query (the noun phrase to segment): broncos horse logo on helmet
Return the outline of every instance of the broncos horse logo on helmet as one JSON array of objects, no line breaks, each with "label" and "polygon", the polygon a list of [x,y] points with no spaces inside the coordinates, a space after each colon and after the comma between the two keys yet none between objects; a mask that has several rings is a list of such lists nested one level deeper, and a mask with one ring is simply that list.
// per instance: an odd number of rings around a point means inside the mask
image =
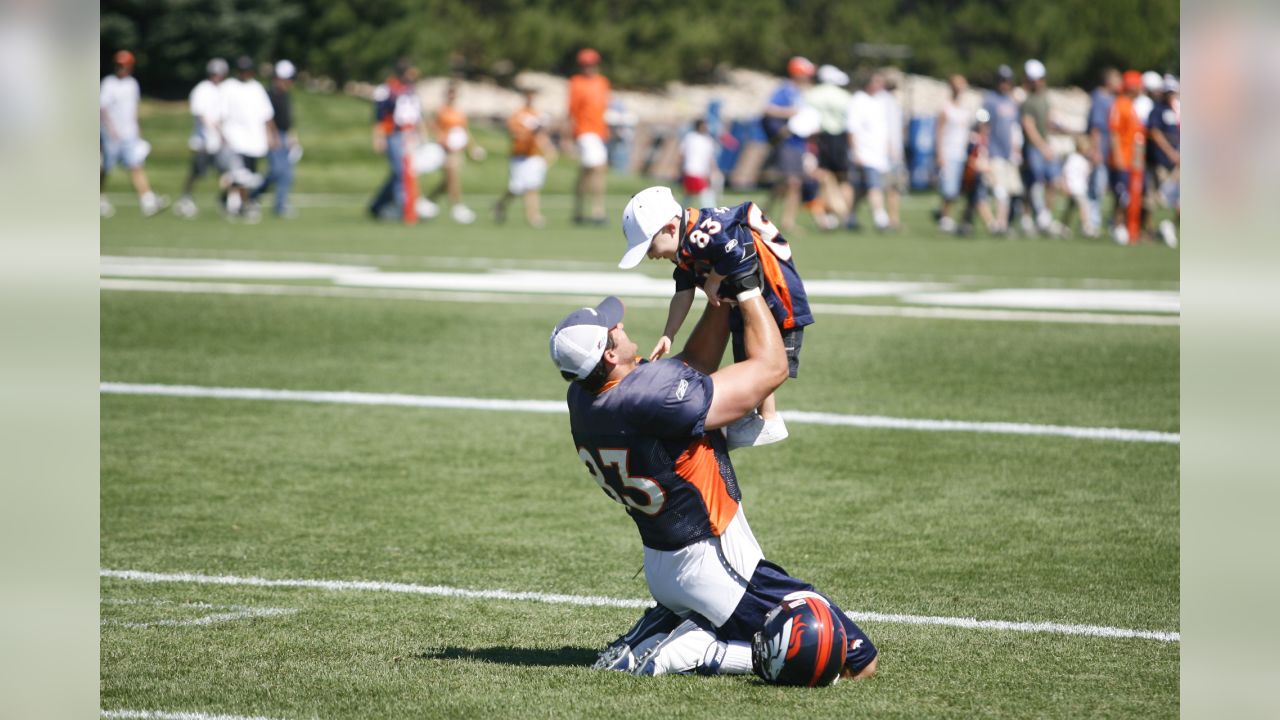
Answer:
[{"label": "broncos horse logo on helmet", "polygon": [[785,597],[782,603],[767,614],[762,629],[755,633],[752,645],[753,671],[765,681],[773,684],[817,687],[829,685],[835,682],[844,666],[847,639],[843,625],[834,616],[826,599],[813,592],[796,592]]}]

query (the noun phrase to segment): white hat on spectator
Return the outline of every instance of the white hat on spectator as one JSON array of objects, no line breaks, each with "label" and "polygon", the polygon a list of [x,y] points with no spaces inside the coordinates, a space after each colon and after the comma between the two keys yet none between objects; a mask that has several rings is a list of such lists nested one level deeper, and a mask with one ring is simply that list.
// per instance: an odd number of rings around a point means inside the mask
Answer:
[{"label": "white hat on spectator", "polygon": [[1148,92],[1162,92],[1164,85],[1164,79],[1162,75],[1154,71],[1147,71],[1142,74],[1143,87]]},{"label": "white hat on spectator", "polygon": [[292,79],[296,73],[296,69],[293,63],[286,59],[282,59],[275,64],[274,71],[275,76],[281,79]]},{"label": "white hat on spectator", "polygon": [[826,64],[819,67],[817,71],[817,78],[819,83],[836,85],[837,86],[846,86],[850,79],[848,75],[833,65]]},{"label": "white hat on spectator", "polygon": [[1176,93],[1180,91],[1180,86],[1179,79],[1171,74],[1166,74],[1164,77],[1164,91]]},{"label": "white hat on spectator", "polygon": [[1024,68],[1024,73],[1027,79],[1031,81],[1037,81],[1043,79],[1046,74],[1046,69],[1043,63],[1036,59],[1031,59],[1026,61]]}]

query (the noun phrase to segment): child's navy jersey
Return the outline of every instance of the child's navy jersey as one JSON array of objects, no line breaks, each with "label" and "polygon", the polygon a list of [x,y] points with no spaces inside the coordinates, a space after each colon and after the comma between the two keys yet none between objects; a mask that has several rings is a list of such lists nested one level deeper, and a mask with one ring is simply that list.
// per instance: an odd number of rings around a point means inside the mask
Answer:
[{"label": "child's navy jersey", "polygon": [[637,525],[644,545],[655,550],[672,551],[709,537],[719,537],[737,513],[741,497],[723,435],[719,431],[705,432],[704,425],[714,391],[711,378],[674,357],[640,365],[620,381],[594,394],[571,382],[567,397],[573,438],[579,455],[593,478],[610,498],[624,506]]},{"label": "child's navy jersey", "polygon": [[789,244],[756,204],[749,202],[731,208],[724,207],[698,209],[688,208],[688,218],[677,249],[677,267],[673,275],[677,291],[686,290],[703,284],[708,273],[713,270],[720,275],[728,277],[739,271],[757,256],[765,279],[763,295],[780,328],[784,330],[806,326],[814,322],[803,285],[796,269]]}]

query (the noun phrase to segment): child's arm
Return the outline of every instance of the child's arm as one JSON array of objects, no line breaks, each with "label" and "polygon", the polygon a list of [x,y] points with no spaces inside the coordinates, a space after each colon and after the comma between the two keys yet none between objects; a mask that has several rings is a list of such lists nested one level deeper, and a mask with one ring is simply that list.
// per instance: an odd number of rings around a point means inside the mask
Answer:
[{"label": "child's arm", "polygon": [[670,351],[673,339],[685,320],[692,306],[695,292],[693,287],[675,292],[670,302],[668,318],[662,335],[649,357],[650,361],[657,360]]},{"label": "child's arm", "polygon": [[707,296],[708,300],[713,307],[718,307],[721,301],[718,295],[718,289],[725,276],[712,269],[707,275],[703,289]]}]

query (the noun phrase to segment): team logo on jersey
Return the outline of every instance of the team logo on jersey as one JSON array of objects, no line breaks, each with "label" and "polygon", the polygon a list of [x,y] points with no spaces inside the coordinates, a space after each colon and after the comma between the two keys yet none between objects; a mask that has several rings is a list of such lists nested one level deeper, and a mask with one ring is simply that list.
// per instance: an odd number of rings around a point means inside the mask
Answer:
[{"label": "team logo on jersey", "polygon": [[688,381],[685,379],[681,379],[676,387],[675,394],[677,400],[682,400],[685,398],[689,385]]},{"label": "team logo on jersey", "polygon": [[735,239],[730,239],[725,245],[725,252],[732,251],[738,245],[738,241]]}]

